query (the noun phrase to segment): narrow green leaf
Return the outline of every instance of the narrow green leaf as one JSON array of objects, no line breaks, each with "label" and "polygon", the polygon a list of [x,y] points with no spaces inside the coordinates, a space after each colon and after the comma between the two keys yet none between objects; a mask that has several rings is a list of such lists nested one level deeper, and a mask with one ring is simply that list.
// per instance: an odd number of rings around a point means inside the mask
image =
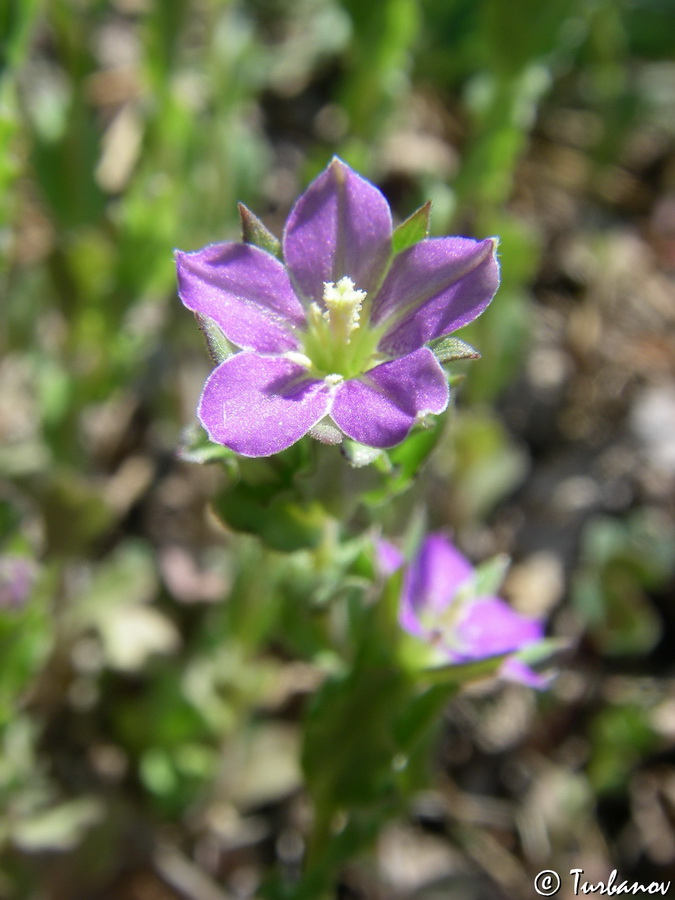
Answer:
[{"label": "narrow green leaf", "polygon": [[8,67],[12,68],[21,64],[26,57],[33,28],[42,4],[39,0],[25,0],[21,3],[8,4],[4,13],[0,15],[0,31],[5,39],[5,51]]},{"label": "narrow green leaf", "polygon": [[428,201],[395,229],[393,233],[393,251],[394,255],[426,238],[429,234],[430,222],[431,202]]},{"label": "narrow green leaf", "polygon": [[440,683],[426,688],[410,698],[409,702],[401,710],[394,723],[394,735],[402,752],[409,753],[414,747],[415,743],[419,741],[420,737],[442,721],[443,710],[448,704],[452,696],[456,693],[457,685],[453,683],[448,684]]},{"label": "narrow green leaf", "polygon": [[244,242],[255,246],[269,253],[279,259],[281,259],[281,243],[266,227],[259,218],[246,207],[243,203],[239,203],[238,206],[240,216],[242,232],[242,237]]},{"label": "narrow green leaf", "polygon": [[453,336],[446,336],[438,339],[430,344],[430,348],[436,357],[440,364],[444,364],[453,361],[463,359],[479,359],[482,355],[467,343]]},{"label": "narrow green leaf", "polygon": [[237,348],[229,342],[218,325],[210,318],[201,314],[195,313],[198,324],[204,335],[209,352],[215,364],[218,365],[237,352]]},{"label": "narrow green leaf", "polygon": [[318,809],[331,810],[347,807],[363,808],[376,802],[387,788],[392,759],[397,749],[392,733],[394,720],[400,710],[406,708],[409,698],[410,686],[405,676],[394,668],[371,658],[369,653],[365,658],[360,658],[347,675],[327,679],[315,696],[307,714],[302,761],[309,789]]}]

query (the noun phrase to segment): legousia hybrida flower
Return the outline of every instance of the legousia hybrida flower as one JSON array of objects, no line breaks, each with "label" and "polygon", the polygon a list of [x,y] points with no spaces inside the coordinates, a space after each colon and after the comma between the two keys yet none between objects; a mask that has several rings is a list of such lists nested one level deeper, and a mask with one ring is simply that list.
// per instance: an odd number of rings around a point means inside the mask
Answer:
[{"label": "legousia hybrida flower", "polygon": [[299,198],[288,217],[282,241],[284,262],[255,245],[228,242],[210,245],[195,252],[176,252],[180,300],[191,310],[213,321],[239,350],[223,362],[208,376],[197,413],[211,440],[249,457],[269,456],[288,448],[328,416],[344,435],[372,448],[390,448],[403,440],[417,421],[446,409],[450,395],[444,370],[426,344],[463,326],[478,316],[490,302],[500,282],[495,238],[478,241],[462,237],[426,238],[394,254],[390,207],[381,192],[336,157]]},{"label": "legousia hybrida flower", "polygon": [[[506,656],[497,673],[503,678],[542,688],[549,680],[533,671],[516,654],[543,639],[543,625],[539,620],[521,615],[489,590],[481,589],[478,571],[442,533],[432,533],[426,536],[412,561],[405,569],[399,609],[399,622],[404,631],[426,644],[434,664],[457,664],[477,662],[491,657]],[[390,574],[404,563],[398,550],[387,542],[381,541],[378,547],[379,567],[384,574]]]}]

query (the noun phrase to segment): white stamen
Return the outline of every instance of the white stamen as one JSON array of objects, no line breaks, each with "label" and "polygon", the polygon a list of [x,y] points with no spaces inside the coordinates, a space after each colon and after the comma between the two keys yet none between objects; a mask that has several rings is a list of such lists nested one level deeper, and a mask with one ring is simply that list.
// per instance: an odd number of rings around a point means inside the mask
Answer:
[{"label": "white stamen", "polygon": [[366,297],[366,292],[355,288],[354,281],[345,275],[335,283],[329,282],[324,283],[323,299],[326,307],[326,312],[324,316],[330,324],[331,330],[336,337],[348,344],[352,333],[359,325],[361,307]]}]

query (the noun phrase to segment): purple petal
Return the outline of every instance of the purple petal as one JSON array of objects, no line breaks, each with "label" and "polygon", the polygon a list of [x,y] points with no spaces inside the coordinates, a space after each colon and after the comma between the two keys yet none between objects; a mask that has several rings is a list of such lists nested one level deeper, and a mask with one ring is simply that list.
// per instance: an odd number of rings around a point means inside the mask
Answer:
[{"label": "purple petal", "polygon": [[516,651],[533,642],[541,639],[543,632],[541,623],[537,620],[525,617],[512,610],[505,602],[498,598],[481,598],[472,602],[468,601],[465,613],[461,618],[451,639],[453,654],[462,661],[480,659],[492,656]]},{"label": "purple petal", "polygon": [[404,557],[400,550],[393,544],[385,539],[381,538],[375,541],[375,561],[378,572],[385,577],[390,576],[404,564]]},{"label": "purple petal", "polygon": [[329,403],[329,393],[324,381],[310,380],[304,367],[281,357],[263,357],[251,352],[242,352],[231,357],[215,369],[207,379],[199,405],[198,414],[212,441],[220,443],[245,456],[255,457],[272,455],[285,449],[297,441],[326,414]]},{"label": "purple petal", "polygon": [[350,277],[358,290],[372,291],[378,285],[391,253],[392,220],[387,201],[376,187],[358,175],[339,159],[334,158],[326,170],[314,180],[296,203],[288,219],[284,236],[284,257],[298,290],[308,299],[322,304],[324,282],[336,282],[344,276]]},{"label": "purple petal", "polygon": [[37,567],[32,559],[11,554],[0,555],[0,609],[21,609],[29,598],[38,574]]},{"label": "purple petal", "polygon": [[180,297],[185,306],[214,320],[228,339],[239,347],[266,352],[284,352],[298,347],[298,342],[293,332],[296,327],[303,327],[305,323],[304,309],[294,292],[284,266],[272,256],[256,247],[246,244],[222,243],[208,246],[199,251],[188,253],[177,251],[176,256]]},{"label": "purple petal", "polygon": [[[399,621],[406,630],[416,635],[429,637],[433,628],[433,619],[442,613],[453,601],[458,590],[473,574],[473,569],[470,563],[444,535],[435,533],[427,536],[407,570],[402,591],[400,616]],[[421,616],[425,620],[423,625],[420,620]]]},{"label": "purple petal", "polygon": [[347,381],[338,387],[331,412],[332,418],[347,436],[367,446],[385,448],[399,444],[407,435],[419,414],[443,412],[448,403],[449,392],[444,372],[429,349],[423,348],[406,356],[377,366],[358,378]]},{"label": "purple petal", "polygon": [[395,259],[381,289],[374,300],[372,312],[372,322],[377,325],[385,324],[387,329],[379,345],[379,350],[392,355],[409,353],[433,339],[449,333],[467,324],[479,315],[491,301],[499,284],[499,269],[495,254],[496,242],[490,238],[481,242],[459,237],[427,239],[400,253]]}]

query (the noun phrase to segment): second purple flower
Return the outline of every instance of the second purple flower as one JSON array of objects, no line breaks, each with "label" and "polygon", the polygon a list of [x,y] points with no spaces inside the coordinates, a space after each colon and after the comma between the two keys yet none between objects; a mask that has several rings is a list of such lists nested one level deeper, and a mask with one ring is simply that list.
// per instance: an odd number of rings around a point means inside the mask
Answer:
[{"label": "second purple flower", "polygon": [[268,456],[288,448],[327,416],[348,437],[373,448],[389,448],[404,440],[415,423],[428,415],[444,412],[450,396],[444,370],[426,344],[469,323],[485,309],[499,286],[495,239],[479,241],[461,237],[427,238],[394,255],[392,249],[392,218],[383,194],[336,157],[297,200],[286,224],[282,244],[285,263],[254,245],[229,242],[210,245],[196,252],[176,252],[180,298],[189,309],[212,320],[240,351],[221,363],[207,379],[199,405],[198,415],[211,440],[248,457]]},{"label": "second purple flower", "polygon": [[[521,615],[491,592],[486,593],[478,589],[477,572],[460,552],[442,533],[432,533],[426,536],[414,558],[405,570],[398,621],[404,630],[427,645],[440,664],[458,664],[475,662],[501,656],[505,657],[499,669],[501,677],[535,687],[544,687],[549,679],[532,670],[519,658],[518,653],[542,640],[544,633],[543,625],[539,620]],[[404,562],[395,547],[382,540],[378,549],[380,569],[387,575],[394,571]]]}]

